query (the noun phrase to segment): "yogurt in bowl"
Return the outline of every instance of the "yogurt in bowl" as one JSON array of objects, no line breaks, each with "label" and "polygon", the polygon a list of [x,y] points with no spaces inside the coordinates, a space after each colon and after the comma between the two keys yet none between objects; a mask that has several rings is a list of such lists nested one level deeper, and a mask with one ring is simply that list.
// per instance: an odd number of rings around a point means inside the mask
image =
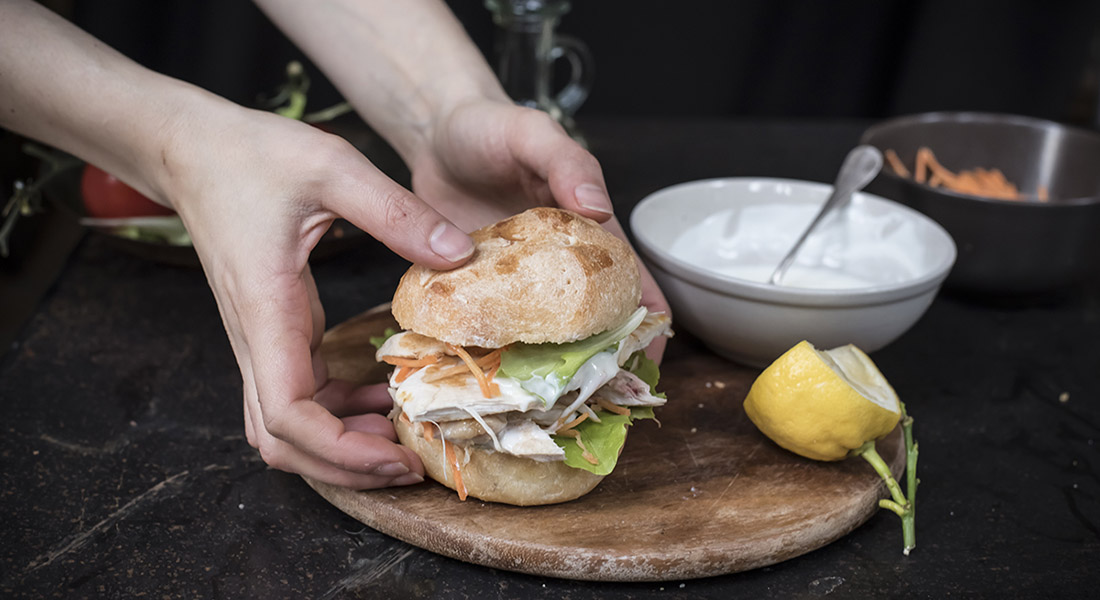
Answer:
[{"label": "yogurt in bowl", "polygon": [[718,353],[752,366],[764,366],[803,338],[823,348],[853,343],[869,353],[896,339],[922,316],[954,262],[956,251],[950,236],[937,224],[912,209],[870,194],[857,193],[847,207],[831,215],[806,241],[780,287],[767,282],[774,268],[812,220],[832,190],[830,185],[793,180],[758,178],[730,178],[691,182],[660,190],[642,200],[631,215],[632,229],[641,251],[672,304],[676,320]]}]

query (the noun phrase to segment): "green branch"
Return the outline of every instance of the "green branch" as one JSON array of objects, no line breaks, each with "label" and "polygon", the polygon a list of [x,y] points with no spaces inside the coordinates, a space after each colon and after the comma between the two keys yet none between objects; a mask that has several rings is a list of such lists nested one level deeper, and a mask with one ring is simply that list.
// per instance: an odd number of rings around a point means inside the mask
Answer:
[{"label": "green branch", "polygon": [[908,415],[903,404],[901,406],[902,417],[900,422],[902,426],[906,450],[906,482],[907,494],[903,493],[900,486],[891,472],[889,467],[877,452],[874,441],[869,441],[853,452],[866,460],[884,481],[891,495],[891,499],[881,499],[878,506],[892,511],[902,519],[904,554],[908,555],[915,546],[915,526],[916,492],[919,480],[916,476],[916,469],[918,453],[918,446],[914,441],[912,432],[913,418]]}]

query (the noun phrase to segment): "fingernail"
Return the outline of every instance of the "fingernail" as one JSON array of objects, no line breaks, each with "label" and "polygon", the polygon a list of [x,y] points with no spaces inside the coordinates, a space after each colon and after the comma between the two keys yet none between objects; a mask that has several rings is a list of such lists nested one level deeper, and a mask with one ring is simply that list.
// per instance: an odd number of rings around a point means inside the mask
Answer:
[{"label": "fingernail", "polygon": [[390,484],[396,486],[410,485],[423,482],[424,477],[417,473],[409,473],[391,480]]},{"label": "fingernail", "polygon": [[430,248],[438,255],[450,261],[457,261],[469,257],[473,252],[474,248],[470,239],[467,235],[450,223],[443,222],[437,225],[430,235]]},{"label": "fingernail", "polygon": [[575,188],[574,193],[578,203],[582,207],[588,210],[609,215],[613,213],[608,195],[602,188],[593,184],[586,183],[580,185]]},{"label": "fingernail", "polygon": [[373,470],[373,473],[377,475],[391,477],[405,475],[411,470],[403,463],[395,462],[381,465]]}]

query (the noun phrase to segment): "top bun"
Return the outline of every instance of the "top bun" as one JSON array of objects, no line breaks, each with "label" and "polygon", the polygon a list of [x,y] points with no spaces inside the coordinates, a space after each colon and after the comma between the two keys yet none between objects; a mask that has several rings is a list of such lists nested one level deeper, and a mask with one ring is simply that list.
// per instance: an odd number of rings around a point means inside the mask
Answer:
[{"label": "top bun", "polygon": [[618,325],[637,309],[641,294],[639,273],[630,246],[591,220],[559,208],[536,207],[471,233],[476,251],[465,265],[449,271],[437,271],[414,264],[402,278],[392,301],[392,311],[401,328],[457,345],[496,348],[515,342],[536,343],[562,343],[580,340]]}]

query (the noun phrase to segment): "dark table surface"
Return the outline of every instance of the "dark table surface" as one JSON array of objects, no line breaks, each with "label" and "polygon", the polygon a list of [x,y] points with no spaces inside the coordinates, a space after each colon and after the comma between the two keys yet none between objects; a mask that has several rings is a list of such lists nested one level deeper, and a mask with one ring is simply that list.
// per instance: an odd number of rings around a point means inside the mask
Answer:
[{"label": "dark table surface", "polygon": [[[436,555],[364,527],[326,503],[295,476],[266,468],[242,435],[240,380],[210,292],[200,270],[159,264],[120,251],[97,235],[83,240],[0,362],[0,594],[6,597],[369,598],[430,597],[479,598],[858,597],[1095,597],[1100,575],[1100,289],[1094,282],[1039,301],[989,303],[942,293],[921,321],[901,339],[872,356],[917,418],[921,487],[917,550],[903,557],[898,519],[883,510],[849,535],[807,555],[754,571],[700,580],[618,584],[558,580],[489,569]],[[666,185],[698,178],[746,175],[781,176],[828,181],[867,123],[855,121],[762,122],[600,120],[582,122],[623,220],[644,195]],[[389,299],[406,265],[371,241],[313,266],[330,324]],[[669,352],[696,342],[681,334]]]}]

